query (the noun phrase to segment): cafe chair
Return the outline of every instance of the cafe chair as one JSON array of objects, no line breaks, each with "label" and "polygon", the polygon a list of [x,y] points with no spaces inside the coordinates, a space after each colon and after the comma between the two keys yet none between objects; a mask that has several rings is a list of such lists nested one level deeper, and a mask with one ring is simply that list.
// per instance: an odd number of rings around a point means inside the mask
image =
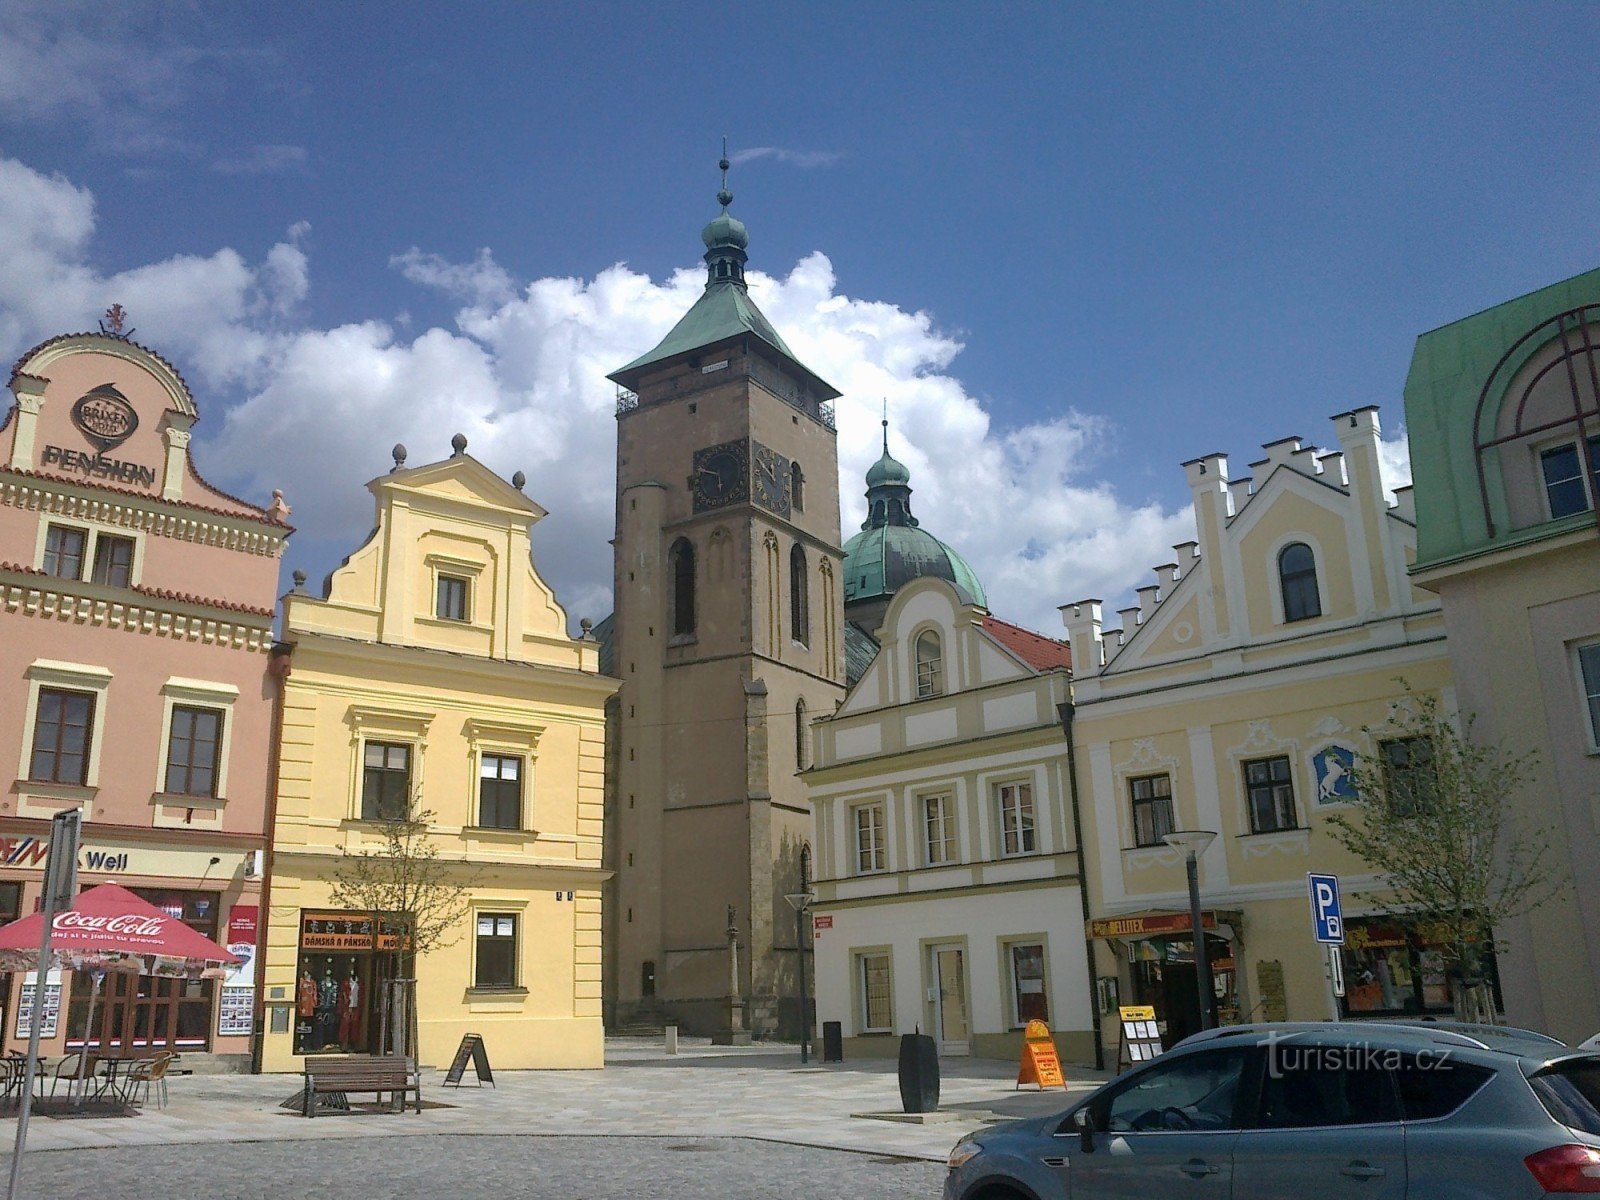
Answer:
[{"label": "cafe chair", "polygon": [[61,1083],[65,1080],[70,1091],[74,1085],[79,1072],[81,1062],[87,1055],[87,1062],[81,1065],[86,1088],[92,1081],[97,1068],[98,1055],[87,1051],[79,1051],[63,1057],[55,1066],[50,1087],[50,1097],[54,1097]]},{"label": "cafe chair", "polygon": [[176,1055],[170,1052],[164,1052],[149,1059],[140,1061],[128,1072],[122,1097],[125,1103],[141,1103],[135,1098],[139,1087],[145,1088],[144,1102],[148,1102],[154,1087],[158,1107],[165,1107],[168,1100],[166,1074]]}]

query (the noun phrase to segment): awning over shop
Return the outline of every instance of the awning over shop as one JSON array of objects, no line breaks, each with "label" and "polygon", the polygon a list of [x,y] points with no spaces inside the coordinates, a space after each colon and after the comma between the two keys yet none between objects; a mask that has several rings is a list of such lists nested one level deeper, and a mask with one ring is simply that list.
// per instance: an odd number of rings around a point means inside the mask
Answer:
[{"label": "awning over shop", "polygon": [[[80,893],[68,910],[55,914],[52,929],[52,951],[58,959],[92,955],[106,955],[210,963],[234,963],[240,961],[226,949],[118,885],[105,884]],[[0,952],[32,956],[15,969],[30,969],[36,961],[44,917],[40,912],[0,929]]]}]

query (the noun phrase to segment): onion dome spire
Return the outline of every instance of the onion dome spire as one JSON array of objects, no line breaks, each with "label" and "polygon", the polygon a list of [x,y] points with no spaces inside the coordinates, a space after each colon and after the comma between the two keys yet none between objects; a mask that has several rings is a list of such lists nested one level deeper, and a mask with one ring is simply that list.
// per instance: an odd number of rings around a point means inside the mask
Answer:
[{"label": "onion dome spire", "polygon": [[727,156],[727,140],[724,136],[722,156],[718,164],[722,174],[722,183],[716,197],[723,211],[704,227],[702,239],[707,248],[704,259],[708,266],[707,289],[724,284],[745,290],[744,266],[747,260],[748,235],[745,225],[728,212],[734,197],[728,186],[728,171],[731,164]]}]

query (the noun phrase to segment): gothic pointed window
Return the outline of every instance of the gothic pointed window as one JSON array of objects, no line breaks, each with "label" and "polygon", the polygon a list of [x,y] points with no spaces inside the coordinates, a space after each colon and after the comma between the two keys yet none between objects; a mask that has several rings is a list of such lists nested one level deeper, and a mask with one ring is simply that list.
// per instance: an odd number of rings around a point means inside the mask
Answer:
[{"label": "gothic pointed window", "polygon": [[1315,618],[1322,615],[1314,554],[1309,546],[1303,543],[1297,542],[1285,546],[1279,555],[1278,560],[1284,622],[1291,622]]},{"label": "gothic pointed window", "polygon": [[809,616],[807,563],[804,549],[797,543],[791,548],[790,565],[791,636],[794,641],[803,645],[809,645]]},{"label": "gothic pointed window", "polygon": [[806,744],[808,731],[807,724],[807,710],[805,700],[801,698],[796,701],[795,712],[795,741],[797,769],[804,770],[807,766]]},{"label": "gothic pointed window", "polygon": [[673,605],[672,618],[673,636],[692,636],[696,631],[696,595],[695,558],[693,546],[687,539],[680,538],[673,546],[669,556],[673,583],[672,594]]}]

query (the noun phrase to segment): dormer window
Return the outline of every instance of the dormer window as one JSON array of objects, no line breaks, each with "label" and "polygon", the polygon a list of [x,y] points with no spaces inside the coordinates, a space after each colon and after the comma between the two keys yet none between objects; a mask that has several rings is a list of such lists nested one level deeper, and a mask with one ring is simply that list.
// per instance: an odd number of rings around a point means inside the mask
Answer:
[{"label": "dormer window", "polygon": [[930,630],[918,636],[915,646],[916,684],[918,698],[934,697],[943,694],[942,646],[938,634]]},{"label": "dormer window", "polygon": [[465,622],[469,621],[469,581],[465,578],[440,574],[437,578],[436,601],[436,616],[442,620]]},{"label": "dormer window", "polygon": [[1296,542],[1284,547],[1277,558],[1283,610],[1283,620],[1287,623],[1320,617],[1322,613],[1314,554],[1306,543]]}]

